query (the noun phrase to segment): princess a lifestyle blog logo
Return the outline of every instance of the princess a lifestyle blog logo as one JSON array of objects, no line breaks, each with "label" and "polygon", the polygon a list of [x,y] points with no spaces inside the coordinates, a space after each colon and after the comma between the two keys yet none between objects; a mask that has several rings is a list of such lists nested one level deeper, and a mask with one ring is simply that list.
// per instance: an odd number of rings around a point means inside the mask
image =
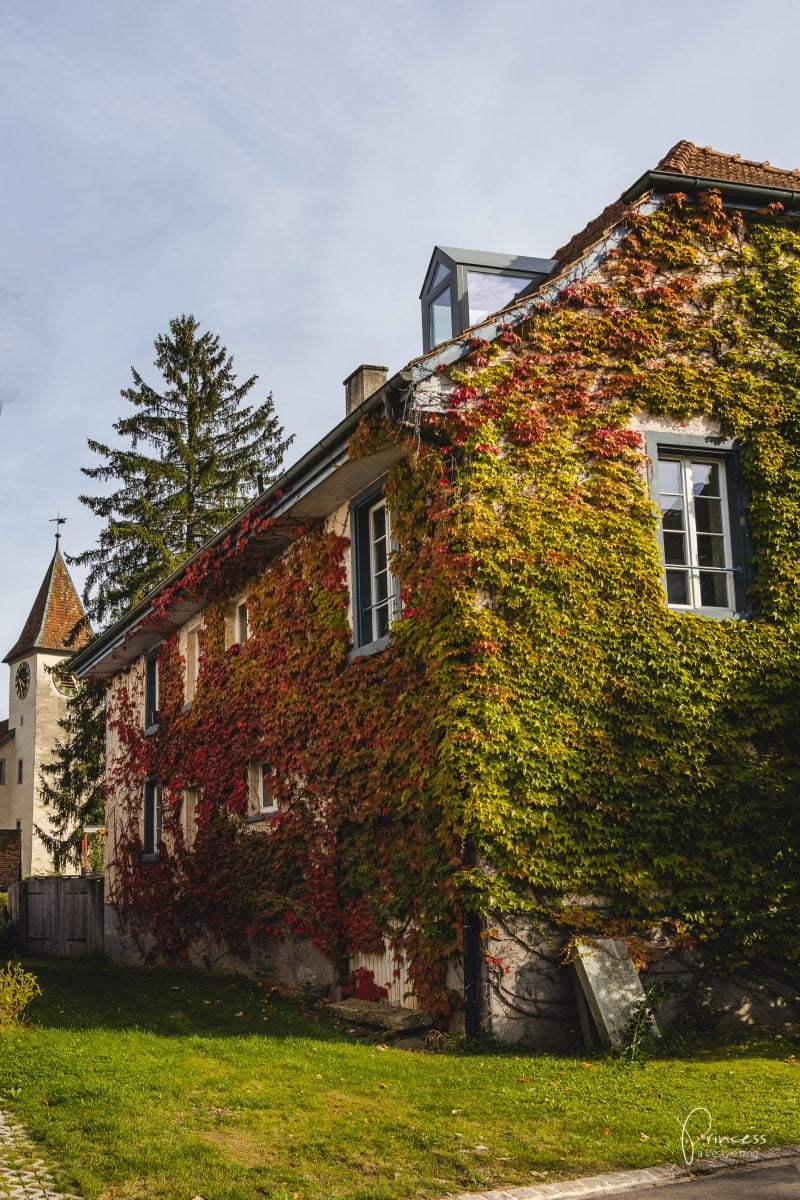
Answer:
[{"label": "princess a lifestyle blog logo", "polygon": [[711,1112],[706,1107],[696,1107],[682,1120],[680,1140],[682,1157],[687,1166],[692,1166],[696,1160],[717,1157],[739,1157],[744,1158],[757,1157],[759,1147],[766,1145],[767,1137],[764,1133],[750,1132],[739,1135],[722,1134],[714,1132]]}]

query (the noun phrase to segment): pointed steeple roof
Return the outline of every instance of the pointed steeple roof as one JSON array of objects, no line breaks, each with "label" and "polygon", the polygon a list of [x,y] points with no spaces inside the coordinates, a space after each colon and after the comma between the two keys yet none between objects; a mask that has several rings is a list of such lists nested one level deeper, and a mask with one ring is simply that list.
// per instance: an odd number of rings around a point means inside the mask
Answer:
[{"label": "pointed steeple roof", "polygon": [[62,557],[57,542],[55,551],[20,637],[2,661],[10,663],[36,650],[45,651],[78,650],[91,638],[88,626],[83,628],[74,641],[70,640],[77,624],[85,615],[81,602]]}]

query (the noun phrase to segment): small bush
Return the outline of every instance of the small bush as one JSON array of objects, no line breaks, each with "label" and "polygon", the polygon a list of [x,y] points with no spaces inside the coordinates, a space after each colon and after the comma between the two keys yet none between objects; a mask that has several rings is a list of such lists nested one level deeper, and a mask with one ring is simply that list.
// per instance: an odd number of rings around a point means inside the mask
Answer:
[{"label": "small bush", "polygon": [[19,963],[8,963],[5,968],[0,969],[0,1028],[18,1024],[28,1006],[35,997],[42,994],[36,976],[29,972]]},{"label": "small bush", "polygon": [[351,971],[341,988],[342,998],[353,997],[360,1000],[375,1002],[388,1001],[389,995],[387,988],[376,983],[374,979],[374,972],[365,968],[359,968]]},{"label": "small bush", "polygon": [[16,924],[11,918],[9,909],[7,893],[0,891],[0,960],[10,959],[14,951],[16,942]]}]

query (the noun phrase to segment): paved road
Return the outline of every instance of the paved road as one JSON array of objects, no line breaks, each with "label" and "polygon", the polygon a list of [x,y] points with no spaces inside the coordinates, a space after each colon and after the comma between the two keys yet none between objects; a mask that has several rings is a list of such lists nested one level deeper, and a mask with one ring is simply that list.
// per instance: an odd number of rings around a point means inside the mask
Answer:
[{"label": "paved road", "polygon": [[800,1200],[800,1165],[796,1162],[782,1163],[766,1163],[749,1167],[739,1167],[712,1175],[685,1180],[653,1188],[633,1189],[619,1194],[627,1200],[748,1200],[752,1197],[758,1200]]}]

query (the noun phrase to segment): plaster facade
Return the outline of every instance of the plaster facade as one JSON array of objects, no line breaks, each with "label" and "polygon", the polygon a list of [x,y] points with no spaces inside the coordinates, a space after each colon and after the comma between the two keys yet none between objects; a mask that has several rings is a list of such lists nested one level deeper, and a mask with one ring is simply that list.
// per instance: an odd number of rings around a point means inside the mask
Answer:
[{"label": "plaster facade", "polygon": [[[52,669],[69,655],[37,652],[10,664],[9,697],[9,728],[14,733],[0,748],[0,760],[4,760],[4,784],[0,784],[0,828],[19,828],[21,832],[23,877],[34,874],[47,874],[52,868],[52,860],[36,831],[37,826],[49,833],[51,829],[50,816],[41,799],[41,767],[52,760],[54,743],[59,733],[58,723],[66,713],[66,698],[56,689],[52,676]],[[24,699],[17,696],[14,681],[18,666],[25,661],[30,669],[30,687]]]},{"label": "plaster facade", "polygon": [[[51,873],[54,861],[36,830],[52,833],[51,816],[42,799],[42,768],[53,759],[55,744],[61,733],[59,726],[67,711],[67,696],[55,686],[53,670],[71,658],[75,648],[89,639],[88,629],[80,625],[85,619],[82,607],[56,542],[55,551],[20,637],[4,659],[9,668],[9,716],[7,728],[0,736],[0,829],[18,829],[21,835],[21,868],[23,877]],[[27,690],[16,685],[21,672],[28,672]]]}]

